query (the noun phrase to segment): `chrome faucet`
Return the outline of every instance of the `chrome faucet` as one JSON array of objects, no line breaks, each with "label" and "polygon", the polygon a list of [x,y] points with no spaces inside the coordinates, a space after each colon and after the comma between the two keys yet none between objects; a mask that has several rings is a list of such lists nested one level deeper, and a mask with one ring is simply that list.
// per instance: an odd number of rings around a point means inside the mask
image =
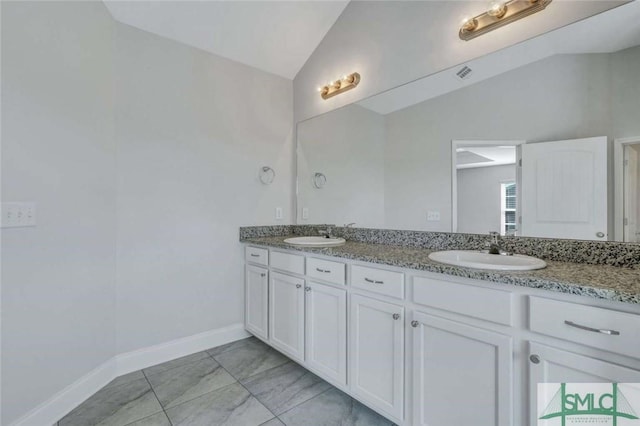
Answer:
[{"label": "chrome faucet", "polygon": [[330,226],[325,229],[327,230],[319,230],[318,233],[326,238],[332,238],[332,234],[333,230]]},{"label": "chrome faucet", "polygon": [[488,253],[495,255],[501,255],[512,256],[513,253],[502,249],[501,244],[501,240],[499,232],[489,232],[490,241],[485,244],[488,246]]},{"label": "chrome faucet", "polygon": [[500,239],[500,235],[498,232],[492,231],[494,232],[489,232],[490,240],[488,243],[488,248],[489,246],[488,253],[491,254],[497,255],[501,254]]},{"label": "chrome faucet", "polygon": [[349,228],[353,227],[356,223],[349,223],[344,225],[345,228]]}]

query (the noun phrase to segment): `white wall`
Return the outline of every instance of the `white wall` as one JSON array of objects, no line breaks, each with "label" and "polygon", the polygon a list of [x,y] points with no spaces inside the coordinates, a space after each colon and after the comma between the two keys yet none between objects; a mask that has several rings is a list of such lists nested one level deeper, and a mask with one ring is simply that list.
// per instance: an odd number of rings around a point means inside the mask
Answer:
[{"label": "white wall", "polygon": [[[285,216],[281,223],[291,223],[293,143],[292,82],[130,27],[118,24],[115,37],[117,106],[116,123],[118,147],[117,350],[121,353],[241,322],[243,318],[243,255],[238,239],[238,227],[242,225],[274,224],[274,208],[282,206]],[[258,181],[258,169],[265,164],[275,169],[276,179],[269,187]]]},{"label": "white wall", "polygon": [[616,138],[640,136],[640,79],[638,71],[640,68],[640,46],[636,46],[622,51],[611,54],[611,76],[610,80],[612,85],[612,101],[613,107],[611,112],[614,132],[613,137]]},{"label": "white wall", "polygon": [[485,234],[491,231],[502,232],[501,225],[501,183],[516,182],[516,164],[508,165],[457,169],[457,197],[458,203],[457,232],[466,233],[476,233]]},{"label": "white wall", "polygon": [[[487,9],[487,2],[481,1],[354,1],[350,3],[297,75],[294,81],[296,123],[303,120],[365,98],[397,86],[498,50],[616,6],[622,2],[597,1],[554,1],[544,11],[468,42],[458,39],[458,29],[463,18],[476,15]],[[356,89],[327,100],[321,98],[315,89],[328,81],[357,70],[362,76],[361,84]]]},{"label": "white wall", "polygon": [[37,203],[37,227],[2,229],[2,424],[7,425],[56,393],[115,355],[115,316],[116,146],[113,134],[112,57],[111,35],[114,25],[102,2],[2,2],[2,201],[33,201]]},{"label": "white wall", "polygon": [[[609,54],[593,54],[588,55],[563,55],[549,58],[465,88],[399,111],[386,116],[385,191],[385,227],[390,228],[442,231],[451,231],[451,139],[493,140],[525,140],[530,142],[568,139],[611,134],[609,94]],[[440,211],[440,222],[426,222],[426,213],[429,209]]]},{"label": "white wall", "polygon": [[[292,82],[114,22],[101,2],[2,2],[2,201],[34,201],[38,203],[38,227],[2,230],[2,424],[10,424],[118,354],[242,322],[243,272],[238,226],[292,222],[293,140]],[[272,166],[277,174],[275,182],[267,187],[257,180],[260,166]],[[284,221],[274,220],[274,207],[283,207]]]},{"label": "white wall", "polygon": [[[326,223],[342,225],[348,223],[357,222],[357,226],[379,228],[384,226],[384,145],[385,141],[384,116],[356,105],[350,105],[346,107],[298,124],[298,150],[297,154],[298,190],[297,223]],[[312,178],[317,171],[327,175],[327,184],[321,189],[314,188]],[[302,218],[302,208],[307,208],[310,216],[306,220]]]}]

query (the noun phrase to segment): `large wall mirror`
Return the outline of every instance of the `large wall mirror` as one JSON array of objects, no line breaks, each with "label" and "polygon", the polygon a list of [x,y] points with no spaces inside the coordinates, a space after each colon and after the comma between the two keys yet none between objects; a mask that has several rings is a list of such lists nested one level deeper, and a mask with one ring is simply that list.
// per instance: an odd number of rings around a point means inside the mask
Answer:
[{"label": "large wall mirror", "polygon": [[[361,227],[475,233],[498,231],[504,235],[640,242],[640,27],[622,32],[614,18],[598,25],[598,36],[583,38],[573,49],[529,61],[516,46],[457,67],[469,66],[471,73],[460,82],[454,69],[428,77],[299,123],[297,129],[297,223],[354,223]],[[553,43],[553,32],[541,36]]]}]

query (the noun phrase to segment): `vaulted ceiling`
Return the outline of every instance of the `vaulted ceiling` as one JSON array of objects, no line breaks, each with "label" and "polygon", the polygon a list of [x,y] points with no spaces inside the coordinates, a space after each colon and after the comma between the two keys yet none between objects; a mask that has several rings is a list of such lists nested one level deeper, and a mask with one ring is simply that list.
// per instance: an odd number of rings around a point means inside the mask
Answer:
[{"label": "vaulted ceiling", "polygon": [[293,79],[347,5],[348,1],[127,1],[105,0],[105,4],[115,20],[120,22],[212,53],[286,78]]}]

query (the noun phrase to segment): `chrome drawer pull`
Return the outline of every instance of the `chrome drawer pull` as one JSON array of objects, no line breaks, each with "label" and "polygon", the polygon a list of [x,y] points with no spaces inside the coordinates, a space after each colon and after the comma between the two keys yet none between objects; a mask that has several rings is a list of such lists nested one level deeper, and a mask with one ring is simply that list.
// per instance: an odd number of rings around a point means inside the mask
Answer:
[{"label": "chrome drawer pull", "polygon": [[564,323],[569,326],[584,330],[603,334],[610,335],[620,335],[620,332],[615,330],[599,329],[586,326],[575,323],[571,321],[565,320]]},{"label": "chrome drawer pull", "polygon": [[379,281],[370,279],[365,277],[364,280],[367,282],[377,284],[384,284],[384,281]]},{"label": "chrome drawer pull", "polygon": [[250,253],[251,257],[261,257],[259,256],[261,255],[257,254],[252,253],[251,255]]},{"label": "chrome drawer pull", "polygon": [[317,271],[323,273],[328,273],[332,272],[330,270],[326,270],[318,268],[316,268]]}]

